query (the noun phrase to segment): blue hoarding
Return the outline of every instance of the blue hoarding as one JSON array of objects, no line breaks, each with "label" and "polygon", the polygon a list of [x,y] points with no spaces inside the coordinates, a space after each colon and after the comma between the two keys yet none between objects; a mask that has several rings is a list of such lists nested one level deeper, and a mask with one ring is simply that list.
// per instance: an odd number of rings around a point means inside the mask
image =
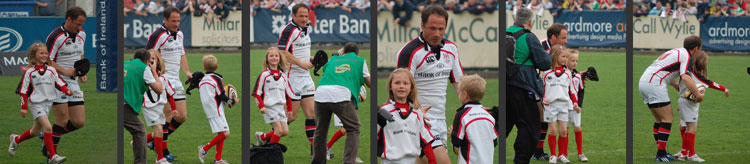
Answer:
[{"label": "blue hoarding", "polygon": [[[15,18],[0,18],[0,22],[4,22],[0,26],[0,52],[4,52],[27,51],[30,45],[36,42],[45,42],[48,35],[56,28],[62,25],[66,20],[62,17],[19,17]],[[82,28],[87,34],[85,43],[84,56],[92,62],[96,62],[96,50],[97,22],[96,17],[88,17]]]},{"label": "blue hoarding", "polygon": [[716,50],[741,51],[750,51],[750,17],[708,17],[701,25],[700,36],[703,42],[703,49]]},{"label": "blue hoarding", "polygon": [[[343,11],[339,9],[323,9],[314,9],[315,21],[310,22],[313,29],[310,35],[313,42],[370,42],[370,13],[369,9],[364,11],[358,9],[354,9],[350,12]],[[280,33],[283,29],[291,20],[290,11],[285,9],[280,13],[274,12],[266,9],[262,9],[253,17],[253,36],[254,42],[277,42],[279,38]]]},{"label": "blue hoarding", "polygon": [[554,23],[560,23],[566,26],[568,31],[568,41],[567,46],[576,47],[625,47],[626,43],[625,12],[621,11],[565,11],[554,18]]}]

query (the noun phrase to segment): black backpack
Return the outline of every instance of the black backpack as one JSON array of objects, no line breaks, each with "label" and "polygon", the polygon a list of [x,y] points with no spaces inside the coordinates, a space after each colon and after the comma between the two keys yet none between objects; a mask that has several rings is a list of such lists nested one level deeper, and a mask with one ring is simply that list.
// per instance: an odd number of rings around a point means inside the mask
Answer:
[{"label": "black backpack", "polygon": [[277,143],[271,143],[273,144],[268,144],[257,146],[253,145],[250,149],[250,154],[249,156],[251,164],[284,164],[284,153],[287,149],[287,147],[281,144]]},{"label": "black backpack", "polygon": [[[513,77],[518,73],[520,65],[516,64],[515,55],[515,44],[517,39],[527,33],[531,33],[530,31],[526,29],[522,29],[514,33],[506,32],[505,39],[506,41],[504,47],[507,55],[506,58],[506,78],[510,79],[511,78]],[[525,61],[520,63],[524,63],[528,61],[531,57],[530,55]]]}]

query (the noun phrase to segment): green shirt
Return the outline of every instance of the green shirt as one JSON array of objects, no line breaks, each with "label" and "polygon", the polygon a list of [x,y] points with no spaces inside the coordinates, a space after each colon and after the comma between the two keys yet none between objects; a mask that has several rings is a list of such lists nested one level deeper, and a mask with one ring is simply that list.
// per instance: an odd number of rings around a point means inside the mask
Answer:
[{"label": "green shirt", "polygon": [[[529,57],[530,52],[526,37],[528,33],[522,35],[518,38],[516,38],[516,42],[515,55],[514,57],[516,61],[516,64],[526,65],[530,66],[534,66],[533,65],[531,60],[527,60],[526,59]],[[523,30],[523,27],[517,26],[510,26],[512,27],[508,27],[506,31],[512,33],[519,32],[517,31]],[[524,63],[520,63],[525,61],[525,60],[527,61]]]},{"label": "green shirt", "polygon": [[124,67],[123,78],[124,79],[123,86],[124,87],[123,92],[124,98],[126,103],[129,104],[136,113],[140,114],[141,109],[143,102],[143,95],[147,90],[147,86],[143,77],[144,72],[147,66],[139,59],[134,59],[124,63]]},{"label": "green shirt", "polygon": [[358,105],[357,97],[359,96],[360,88],[364,83],[363,74],[363,68],[365,61],[365,59],[358,56],[352,52],[339,56],[333,56],[329,61],[323,68],[324,72],[323,76],[319,82],[319,86],[326,85],[338,85],[346,87],[351,93],[352,102],[356,108]]}]

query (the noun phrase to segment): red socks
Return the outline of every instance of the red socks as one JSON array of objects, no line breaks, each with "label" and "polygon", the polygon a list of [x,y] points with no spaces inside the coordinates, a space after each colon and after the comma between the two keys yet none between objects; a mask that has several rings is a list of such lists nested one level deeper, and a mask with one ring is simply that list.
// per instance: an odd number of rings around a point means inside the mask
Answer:
[{"label": "red socks", "polygon": [[280,136],[275,135],[271,135],[270,142],[271,143],[279,143],[279,142],[281,138]]},{"label": "red socks", "polygon": [[327,144],[327,148],[331,148],[335,142],[343,136],[343,134],[341,130],[337,130],[339,131],[335,132],[331,139]]},{"label": "red socks", "polygon": [[[224,139],[222,139],[221,142],[219,142],[216,146],[216,153],[217,151],[215,158],[216,161],[218,161],[222,160],[222,156],[224,141]],[[226,137],[226,135],[225,137],[223,133],[220,133],[221,136],[224,136],[225,139]]]},{"label": "red socks", "polygon": [[568,155],[568,137],[566,136],[564,137],[560,136],[558,140],[559,148],[559,155],[569,156]]},{"label": "red socks", "polygon": [[157,153],[157,161],[163,158],[164,158],[163,149],[163,145],[157,143],[161,143],[163,142],[163,138],[159,137],[155,137],[151,138],[153,139],[155,144],[154,145],[155,152]]},{"label": "red socks", "polygon": [[52,137],[52,133],[46,133],[45,131],[43,138],[43,140],[45,144],[44,146],[47,148],[49,155],[49,159],[51,159],[55,154],[56,156],[56,149],[55,149]]},{"label": "red socks", "polygon": [[549,139],[548,143],[550,150],[550,155],[553,156],[557,156],[556,149],[557,144],[556,141],[556,136],[552,135],[548,135],[548,141]]},{"label": "red socks", "polygon": [[30,134],[30,130],[32,129],[29,129],[27,130],[23,133],[15,138],[15,142],[20,144],[22,142],[28,139],[33,137]]},{"label": "red socks", "polygon": [[271,131],[266,133],[261,136],[261,140],[268,140],[273,136],[275,135],[274,130]]},{"label": "red socks", "polygon": [[688,142],[684,143],[686,144],[686,148],[688,153],[688,157],[690,157],[696,154],[695,151],[695,133],[685,133],[685,139]]},{"label": "red socks", "polygon": [[226,136],[222,133],[218,133],[216,137],[215,137],[207,144],[203,147],[204,151],[208,151],[209,149],[215,145],[220,144],[218,143],[223,143],[224,139],[226,139]]},{"label": "red socks", "polygon": [[[148,142],[154,141],[154,137],[153,137],[152,133],[149,133],[146,135],[147,141]],[[159,142],[154,142],[157,143]]]},{"label": "red socks", "polygon": [[582,131],[578,131],[576,132],[575,133],[575,139],[578,152],[576,152],[580,155],[583,154],[582,151]]}]

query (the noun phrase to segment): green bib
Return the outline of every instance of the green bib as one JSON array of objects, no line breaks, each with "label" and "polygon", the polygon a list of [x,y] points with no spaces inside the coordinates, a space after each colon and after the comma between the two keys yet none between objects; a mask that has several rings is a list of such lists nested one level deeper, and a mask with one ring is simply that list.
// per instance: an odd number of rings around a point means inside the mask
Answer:
[{"label": "green bib", "polygon": [[329,61],[323,68],[324,72],[323,76],[320,80],[318,86],[327,85],[339,85],[348,88],[352,95],[351,100],[355,107],[359,106],[358,105],[357,97],[359,96],[360,88],[364,83],[364,79],[362,78],[363,66],[365,63],[365,59],[358,56],[354,52],[338,56],[333,56]]},{"label": "green bib", "polygon": [[[533,66],[531,60],[528,60],[524,63],[520,63],[526,60],[529,57],[530,51],[528,47],[527,41],[526,37],[528,33],[522,35],[520,35],[522,36],[516,39],[515,52],[515,56],[516,64],[524,65]],[[508,27],[506,31],[512,33],[514,33],[523,29],[523,27],[515,26],[510,26],[512,27]]]},{"label": "green bib", "polygon": [[139,59],[134,59],[124,63],[124,67],[123,78],[124,79],[123,86],[124,87],[123,92],[124,98],[126,103],[130,105],[136,113],[140,114],[141,108],[143,105],[143,95],[147,90],[147,86],[143,78],[145,70],[147,66]]}]

